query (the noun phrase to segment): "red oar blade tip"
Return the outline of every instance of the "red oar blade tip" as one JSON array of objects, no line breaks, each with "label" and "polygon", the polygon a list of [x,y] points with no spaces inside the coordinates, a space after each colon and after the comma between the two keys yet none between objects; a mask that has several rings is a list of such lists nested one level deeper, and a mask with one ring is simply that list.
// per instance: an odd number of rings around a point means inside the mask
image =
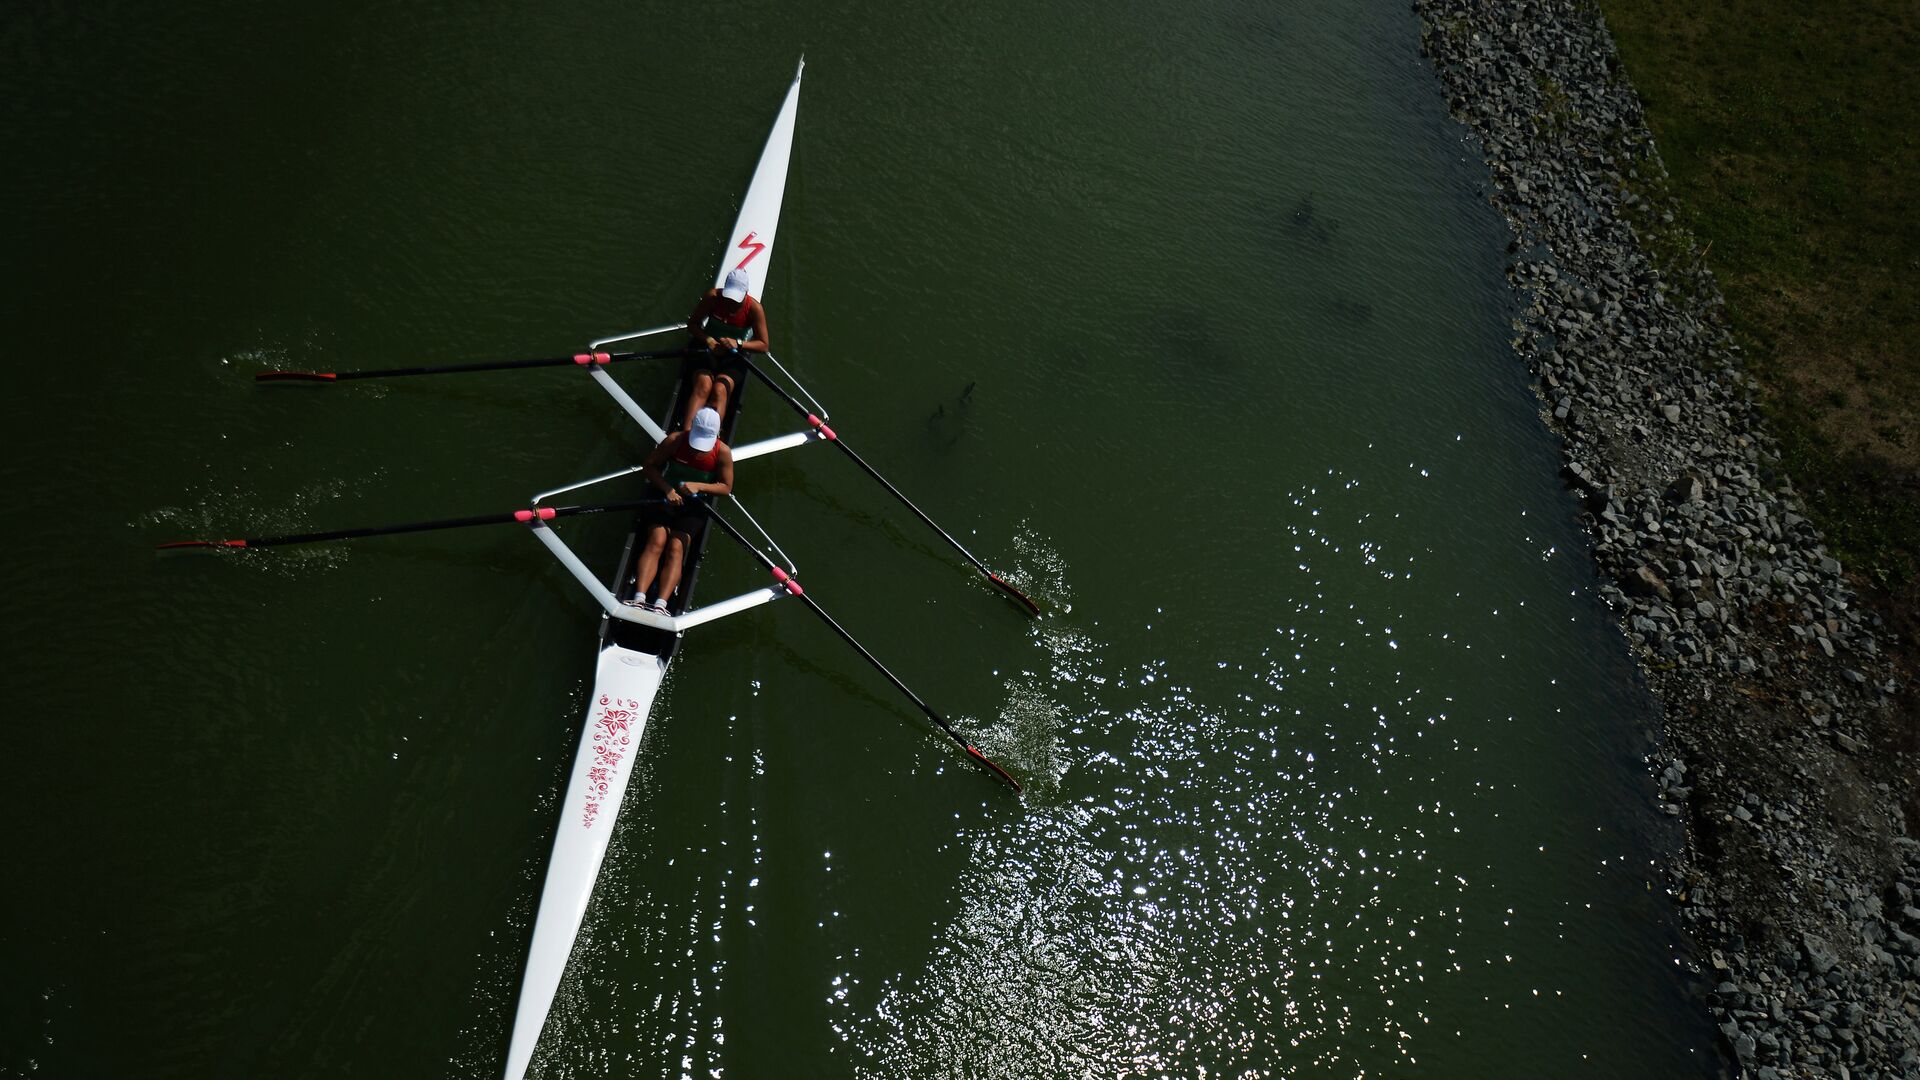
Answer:
[{"label": "red oar blade tip", "polygon": [[997,586],[1027,609],[1032,616],[1040,617],[1042,612],[1037,603],[1021,590],[1006,581],[996,574],[988,573],[988,578]]},{"label": "red oar blade tip", "polygon": [[1023,790],[1020,784],[1009,772],[986,756],[970,744],[965,744],[966,751],[974,758],[983,764],[1017,793]]}]

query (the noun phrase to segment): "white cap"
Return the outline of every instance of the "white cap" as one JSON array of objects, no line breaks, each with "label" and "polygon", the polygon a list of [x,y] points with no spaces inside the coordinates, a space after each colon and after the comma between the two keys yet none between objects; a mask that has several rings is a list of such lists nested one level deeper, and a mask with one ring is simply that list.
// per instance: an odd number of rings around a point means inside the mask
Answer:
[{"label": "white cap", "polygon": [[709,407],[700,409],[695,416],[688,434],[688,444],[694,451],[705,452],[712,449],[716,442],[720,428],[720,417],[717,411]]},{"label": "white cap", "polygon": [[736,268],[727,274],[720,295],[727,300],[737,302],[746,297],[749,286],[749,274],[742,268]]}]

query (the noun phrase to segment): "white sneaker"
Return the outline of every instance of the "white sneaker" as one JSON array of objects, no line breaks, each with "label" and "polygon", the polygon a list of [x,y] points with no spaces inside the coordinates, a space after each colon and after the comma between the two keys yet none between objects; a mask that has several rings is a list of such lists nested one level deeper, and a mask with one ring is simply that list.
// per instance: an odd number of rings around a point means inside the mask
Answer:
[{"label": "white sneaker", "polygon": [[664,616],[669,614],[669,609],[665,599],[663,598],[654,601],[647,609],[651,611]]}]

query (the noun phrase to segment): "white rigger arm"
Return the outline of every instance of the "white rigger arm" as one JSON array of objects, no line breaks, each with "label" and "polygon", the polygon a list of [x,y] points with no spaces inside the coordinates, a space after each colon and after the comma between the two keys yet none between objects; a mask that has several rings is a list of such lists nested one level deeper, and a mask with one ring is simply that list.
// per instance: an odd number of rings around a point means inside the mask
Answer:
[{"label": "white rigger arm", "polygon": [[824,441],[824,437],[814,430],[808,430],[775,437],[733,448],[732,455],[736,462],[804,445],[811,442]]},{"label": "white rigger arm", "polygon": [[791,595],[788,589],[782,585],[773,585],[754,590],[713,604],[702,606],[671,619],[675,628],[681,630],[704,624]]},{"label": "white rigger arm", "polygon": [[608,617],[631,623],[672,631],[681,631],[776,600],[791,593],[782,585],[765,587],[676,616],[661,615],[642,608],[622,604],[614,595],[544,522],[535,520],[528,525],[536,537],[596,600]]},{"label": "white rigger arm", "polygon": [[[610,376],[603,364],[589,365],[590,373],[595,380],[648,435],[656,444],[664,440],[667,432]],[[608,345],[685,329],[685,323],[669,324],[595,340],[589,344],[589,353],[596,352]]]},{"label": "white rigger arm", "polygon": [[589,351],[596,351],[607,345],[653,336],[676,330],[684,331],[686,323],[664,325],[592,341],[589,346]]},{"label": "white rigger arm", "polygon": [[590,374],[630,417],[635,420],[656,444],[665,440],[667,433],[618,383],[600,364],[591,365]]},{"label": "white rigger arm", "polygon": [[550,498],[609,481],[626,477],[638,472],[644,468],[644,464],[636,464],[605,474],[548,491],[536,494],[531,501],[531,505],[536,508]]}]

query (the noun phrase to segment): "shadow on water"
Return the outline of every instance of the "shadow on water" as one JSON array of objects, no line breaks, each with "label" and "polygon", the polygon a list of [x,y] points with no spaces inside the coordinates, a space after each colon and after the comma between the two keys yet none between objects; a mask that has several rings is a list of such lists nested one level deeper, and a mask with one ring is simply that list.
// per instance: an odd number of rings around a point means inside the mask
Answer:
[{"label": "shadow on water", "polygon": [[937,404],[927,418],[926,424],[929,434],[928,444],[943,453],[953,450],[967,436],[973,407],[973,396],[978,382],[970,381],[955,396]]},{"label": "shadow on water", "polygon": [[1279,230],[1282,235],[1296,241],[1305,241],[1324,246],[1333,243],[1340,231],[1340,222],[1326,216],[1320,212],[1316,199],[1316,193],[1310,191],[1294,204],[1281,220]]},{"label": "shadow on water", "polygon": [[1373,306],[1369,303],[1355,300],[1345,297],[1336,297],[1326,303],[1326,309],[1344,328],[1351,329],[1358,328],[1370,322],[1373,316]]}]

